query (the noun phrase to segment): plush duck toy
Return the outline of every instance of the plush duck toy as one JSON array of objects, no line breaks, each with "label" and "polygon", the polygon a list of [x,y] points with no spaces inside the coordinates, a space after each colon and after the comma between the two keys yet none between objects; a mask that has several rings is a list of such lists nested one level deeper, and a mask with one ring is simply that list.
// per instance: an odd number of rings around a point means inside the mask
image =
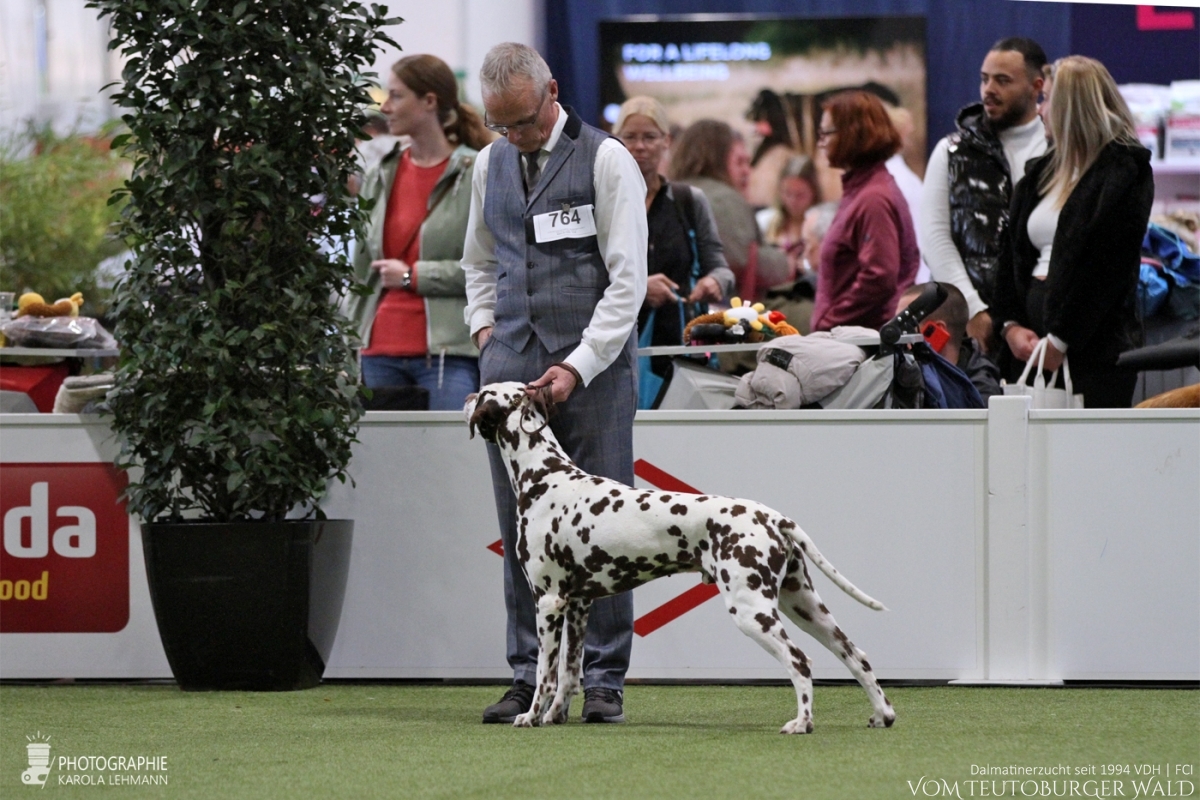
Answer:
[{"label": "plush duck toy", "polygon": [[48,304],[40,294],[30,292],[21,295],[18,301],[17,317],[27,316],[42,317],[79,317],[79,310],[83,303],[83,294],[78,292],[69,297],[57,300],[54,304]]}]

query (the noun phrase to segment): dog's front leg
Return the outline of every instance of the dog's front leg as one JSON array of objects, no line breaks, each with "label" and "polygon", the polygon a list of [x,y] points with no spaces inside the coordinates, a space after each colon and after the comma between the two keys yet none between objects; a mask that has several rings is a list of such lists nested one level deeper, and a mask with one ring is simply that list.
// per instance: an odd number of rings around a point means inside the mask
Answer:
[{"label": "dog's front leg", "polygon": [[514,721],[514,727],[528,727],[539,726],[556,691],[559,653],[566,601],[556,595],[544,595],[537,599],[537,623],[539,639],[539,648],[535,690],[529,711],[516,717]]},{"label": "dog's front leg", "polygon": [[579,689],[582,666],[583,647],[590,604],[585,601],[571,600],[566,604],[562,640],[562,652],[559,659],[558,682],[557,692],[544,720],[545,724],[565,724],[568,720],[570,702]]}]

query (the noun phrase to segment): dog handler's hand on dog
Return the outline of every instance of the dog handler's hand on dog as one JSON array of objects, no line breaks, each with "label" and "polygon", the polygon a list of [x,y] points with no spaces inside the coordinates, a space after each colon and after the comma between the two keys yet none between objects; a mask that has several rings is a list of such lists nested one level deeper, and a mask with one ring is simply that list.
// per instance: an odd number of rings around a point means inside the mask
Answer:
[{"label": "dog handler's hand on dog", "polygon": [[557,364],[551,366],[542,377],[528,384],[525,391],[531,396],[535,394],[537,390],[550,385],[552,398],[555,403],[565,402],[579,382],[579,377],[572,369]]}]

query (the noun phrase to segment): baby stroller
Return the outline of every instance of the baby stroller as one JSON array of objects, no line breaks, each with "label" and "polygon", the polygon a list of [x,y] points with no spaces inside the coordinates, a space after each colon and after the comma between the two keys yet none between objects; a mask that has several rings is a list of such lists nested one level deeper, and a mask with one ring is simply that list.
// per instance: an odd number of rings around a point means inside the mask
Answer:
[{"label": "baby stroller", "polygon": [[829,395],[818,404],[822,408],[853,409],[886,408],[914,409],[923,408],[986,408],[977,390],[964,373],[934,352],[920,333],[921,323],[945,302],[948,293],[939,283],[930,283],[912,303],[880,329],[878,345],[846,384]]},{"label": "baby stroller", "polygon": [[[830,379],[828,374],[816,376],[811,364],[803,362],[803,357],[785,348],[783,339],[763,344],[758,355],[758,369],[739,380],[680,358],[675,359],[671,376],[655,407],[662,409],[720,409],[743,408],[774,409],[797,408],[831,408],[836,409],[986,407],[966,375],[937,355],[925,342],[919,330],[923,320],[945,301],[946,290],[932,283],[910,305],[877,332],[860,328],[832,332],[859,354],[848,369],[845,364],[835,378],[838,387],[831,389],[827,384],[816,390],[819,399],[810,399],[814,386]],[[778,391],[772,381],[781,377],[788,381],[788,372],[800,390]],[[790,344],[817,345],[816,336],[786,338]]]}]

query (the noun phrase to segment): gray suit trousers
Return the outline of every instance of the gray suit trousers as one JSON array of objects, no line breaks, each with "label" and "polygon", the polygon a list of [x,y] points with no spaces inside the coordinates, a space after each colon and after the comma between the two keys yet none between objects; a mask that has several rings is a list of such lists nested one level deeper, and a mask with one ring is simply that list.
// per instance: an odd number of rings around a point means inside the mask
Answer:
[{"label": "gray suit trousers", "polygon": [[[567,401],[559,406],[549,425],[569,456],[585,471],[633,486],[632,425],[637,403],[633,338],[618,359],[586,387],[578,386]],[[507,658],[516,679],[535,685],[538,648],[535,602],[526,577],[516,557],[516,518],[515,497],[498,448],[489,442],[488,450],[498,517],[504,548],[504,583],[507,618]],[[627,592],[593,602],[588,620],[583,663],[583,686],[622,690],[630,658],[634,619],[632,593]],[[548,353],[538,339],[532,336],[520,354],[493,337],[485,344],[479,359],[481,385],[504,381],[532,382],[569,354],[573,347],[558,353]]]}]

